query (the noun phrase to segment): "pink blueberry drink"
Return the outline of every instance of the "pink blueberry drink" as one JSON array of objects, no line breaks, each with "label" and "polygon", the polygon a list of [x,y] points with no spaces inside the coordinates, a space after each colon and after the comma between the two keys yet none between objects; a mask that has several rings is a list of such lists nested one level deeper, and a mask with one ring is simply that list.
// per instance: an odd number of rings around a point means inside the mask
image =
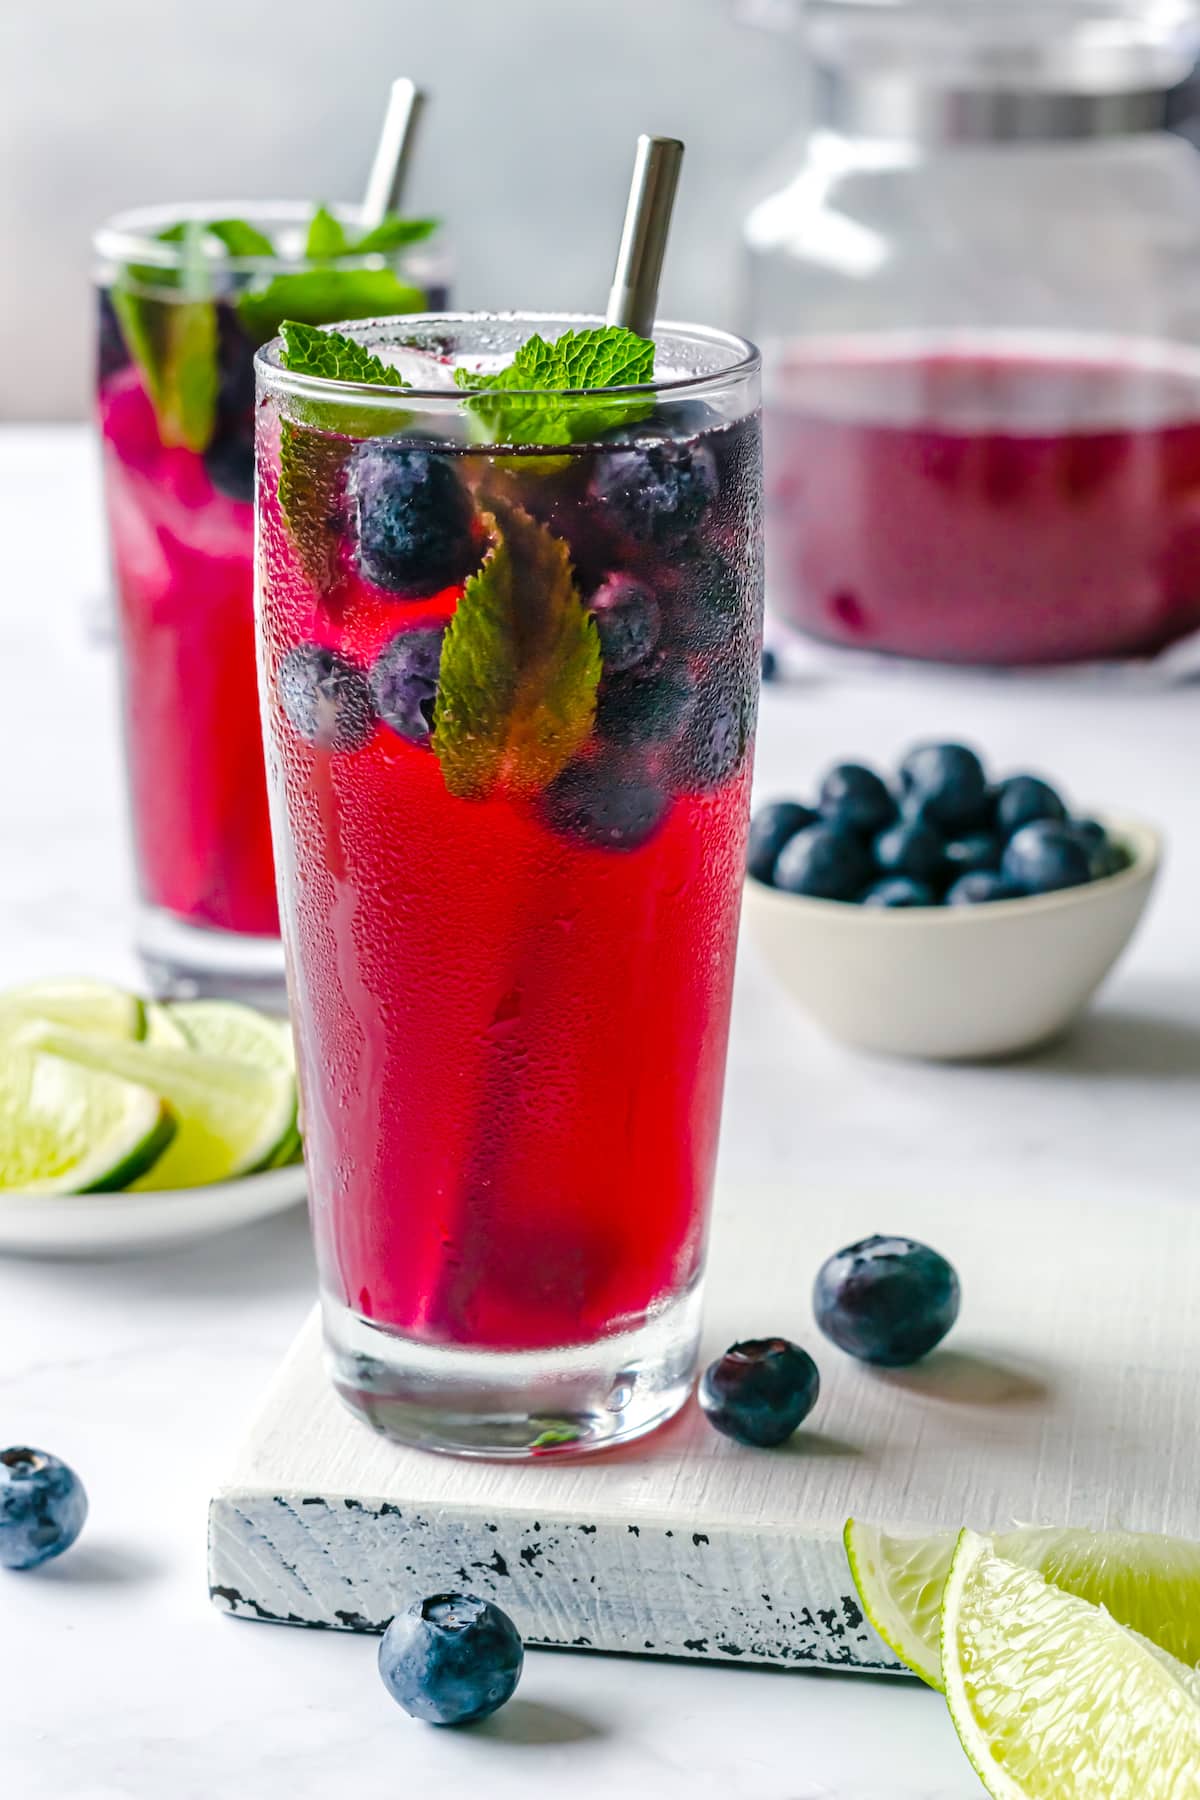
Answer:
[{"label": "pink blueberry drink", "polygon": [[969,664],[1039,664],[1150,655],[1200,627],[1200,354],[1181,346],[1043,338],[997,342],[870,336],[823,345],[818,339],[780,350],[766,423],[773,607],[784,622],[810,635],[849,647]]},{"label": "pink blueberry drink", "polygon": [[97,407],[113,573],[131,815],[140,896],[139,945],[154,987],[166,992],[236,992],[274,1002],[281,996],[282,966],[253,653],[254,354],[287,313],[309,321],[404,312],[441,301],[443,276],[426,243],[433,224],[390,216],[368,233],[353,210],[283,205],[238,209],[216,205],[146,209],[116,218],[97,234],[99,305]]},{"label": "pink blueberry drink", "polygon": [[338,1391],[379,1430],[433,1447],[505,1456],[610,1443],[651,1428],[679,1406],[690,1383],[720,1108],[744,854],[760,648],[761,546],[757,355],[743,341],[691,328],[661,329],[652,340],[570,319],[442,315],[322,335],[291,327],[259,356],[259,653],[277,855],[327,1339]]}]

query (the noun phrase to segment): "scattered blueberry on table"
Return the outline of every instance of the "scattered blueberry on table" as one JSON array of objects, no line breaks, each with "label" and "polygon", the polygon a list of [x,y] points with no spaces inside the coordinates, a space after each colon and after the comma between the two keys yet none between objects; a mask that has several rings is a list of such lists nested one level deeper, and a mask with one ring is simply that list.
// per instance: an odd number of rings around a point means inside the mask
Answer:
[{"label": "scattered blueberry on table", "polygon": [[739,1443],[770,1449],[784,1443],[813,1409],[819,1393],[819,1371],[808,1352],[782,1337],[739,1341],[703,1372],[698,1391],[699,1404],[713,1427]]},{"label": "scattered blueberry on table", "polygon": [[903,759],[892,782],[864,763],[841,762],[826,772],[814,804],[776,799],[757,810],[751,824],[747,864],[751,878],[788,893],[885,909],[973,906],[1055,892],[1115,875],[1129,865],[1129,852],[1095,819],[1073,817],[1061,794],[1041,776],[1021,772],[991,784],[979,754],[963,744],[916,745]]},{"label": "scattered blueberry on table", "polygon": [[524,1657],[523,1643],[510,1617],[496,1605],[470,1595],[443,1593],[420,1599],[391,1621],[381,1640],[378,1661],[381,1677],[393,1699],[412,1716],[429,1724],[466,1725],[489,1716],[510,1699],[520,1679]]},{"label": "scattered blueberry on table", "polygon": [[929,1353],[944,1337],[958,1317],[961,1295],[959,1280],[951,1264],[936,1251],[910,1238],[876,1235],[849,1246],[827,1259],[819,1271],[814,1285],[813,1306],[818,1327],[837,1347],[863,1361],[886,1367],[907,1366]]},{"label": "scattered blueberry on table", "polygon": [[21,1570],[31,1569],[61,1554],[77,1540],[87,1515],[87,1499],[82,1483],[70,1467],[46,1452],[27,1447],[11,1447],[0,1451],[0,1566]]}]

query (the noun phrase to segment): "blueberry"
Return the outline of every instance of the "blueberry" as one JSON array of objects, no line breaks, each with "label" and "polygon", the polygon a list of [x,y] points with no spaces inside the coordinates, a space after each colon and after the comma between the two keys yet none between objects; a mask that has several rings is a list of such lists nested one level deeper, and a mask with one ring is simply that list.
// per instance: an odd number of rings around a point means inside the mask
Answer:
[{"label": "blueberry", "polygon": [[1092,878],[1089,851],[1066,824],[1054,821],[1039,821],[1022,827],[1010,840],[1005,850],[1000,873],[1014,887],[1024,894],[1043,894],[1085,884]]},{"label": "blueberry", "polygon": [[449,458],[381,439],[360,443],[351,460],[347,489],[357,542],[357,565],[366,579],[405,598],[428,595],[464,580],[480,560],[472,531],[472,504]]},{"label": "blueberry", "polygon": [[660,826],[669,808],[669,797],[638,759],[609,754],[573,761],[549,786],[542,797],[543,812],[552,829],[583,844],[598,848],[632,851],[646,842]]},{"label": "blueberry", "polygon": [[1066,809],[1057,791],[1041,778],[1026,773],[1007,778],[998,787],[995,803],[995,822],[1000,835],[1006,840],[1025,825],[1041,820],[1064,821],[1067,815]]},{"label": "blueberry", "polygon": [[869,854],[858,835],[838,827],[820,823],[800,832],[789,840],[780,853],[775,866],[775,885],[783,891],[813,897],[845,901],[853,900],[871,880],[872,870]]},{"label": "blueberry", "polygon": [[872,836],[885,828],[896,816],[895,802],[883,780],[871,768],[855,763],[844,763],[833,766],[825,777],[820,790],[819,809],[826,821]]},{"label": "blueberry", "polygon": [[253,502],[255,458],[253,422],[249,421],[239,428],[233,427],[218,433],[203,453],[203,463],[215,489],[226,497],[246,504]]},{"label": "blueberry", "polygon": [[766,804],[755,813],[750,824],[747,857],[747,870],[752,877],[767,884],[772,882],[777,858],[788,840],[817,821],[818,816],[813,809],[796,802],[780,801]]},{"label": "blueberry", "polygon": [[328,647],[307,643],[292,648],[282,660],[276,681],[281,706],[293,727],[306,742],[331,750],[350,750],[368,741],[375,727],[375,716],[370,685],[362,671]]},{"label": "blueberry", "polygon": [[678,582],[676,597],[679,638],[692,650],[722,653],[734,640],[745,621],[753,618],[755,611],[753,600],[747,597],[734,570],[726,559],[708,546],[696,545],[675,560]]},{"label": "blueberry", "polygon": [[215,488],[228,498],[248,504],[254,499],[254,344],[245,333],[235,308],[222,300],[216,306],[218,386],[214,435],[204,454],[205,467]]},{"label": "blueberry", "polygon": [[893,876],[874,883],[862,897],[862,903],[867,906],[890,908],[930,907],[937,905],[937,897],[932,887],[925,883],[901,876]]},{"label": "blueberry", "polygon": [[942,839],[933,827],[918,820],[905,820],[891,826],[876,836],[871,847],[871,853],[878,870],[885,875],[902,877],[935,887],[941,880],[944,872],[944,848]]},{"label": "blueberry", "polygon": [[401,630],[386,644],[369,672],[369,686],[376,711],[386,725],[413,744],[424,746],[430,742],[443,642],[447,626],[441,625]]},{"label": "blueberry", "polygon": [[995,871],[982,869],[969,872],[958,877],[949,888],[945,897],[945,904],[952,906],[982,904],[1021,897],[1018,891],[1002,875]]},{"label": "blueberry", "polygon": [[97,379],[101,384],[129,365],[131,359],[108,289],[100,289],[99,295],[97,345]]},{"label": "blueberry", "polygon": [[588,608],[596,624],[605,671],[611,674],[626,672],[647,660],[657,646],[661,631],[661,615],[658,603],[648,588],[630,576],[618,574],[608,578],[589,600]]},{"label": "blueberry", "polygon": [[999,868],[1004,844],[991,832],[977,832],[946,842],[943,848],[945,878],[952,882],[965,875],[982,871],[995,872]]},{"label": "blueberry", "polygon": [[378,1654],[379,1672],[392,1698],[414,1718],[436,1725],[466,1725],[490,1715],[510,1699],[520,1680],[524,1655],[522,1641],[510,1617],[493,1603],[468,1595],[445,1593],[426,1597],[392,1619],[382,1638]]},{"label": "blueberry", "polygon": [[988,791],[985,773],[979,757],[963,745],[927,743],[914,747],[900,764],[900,778],[905,796],[920,805],[926,817],[947,833],[960,833],[972,829],[985,818],[988,810]]},{"label": "blueberry", "polygon": [[711,452],[704,444],[671,441],[600,454],[590,488],[602,510],[612,515],[617,524],[636,540],[663,546],[678,545],[696,529],[717,492],[716,464]]},{"label": "blueberry", "polygon": [[739,767],[752,737],[757,709],[757,685],[750,692],[740,691],[734,679],[707,683],[700,691],[670,763],[673,783],[680,792],[707,793],[721,786]]},{"label": "blueberry", "polygon": [[598,697],[596,723],[599,734],[629,748],[654,746],[677,736],[689,718],[697,699],[696,683],[683,666],[673,667],[661,661],[655,665],[603,680]]},{"label": "blueberry", "polygon": [[782,1337],[738,1342],[703,1372],[698,1389],[698,1401],[711,1426],[739,1443],[770,1449],[786,1441],[816,1404],[820,1383],[818,1369],[808,1352]]},{"label": "blueberry", "polygon": [[73,1470],[49,1453],[26,1447],[15,1447],[0,1451],[0,1566],[12,1569],[30,1569],[62,1553],[77,1540],[87,1515],[87,1498],[81,1482]]},{"label": "blueberry", "polygon": [[841,1349],[866,1362],[893,1367],[908,1365],[930,1352],[954,1324],[960,1306],[960,1287],[955,1271],[941,1255],[921,1243],[903,1237],[873,1236],[840,1251],[823,1263],[814,1285],[813,1304],[818,1327]]},{"label": "blueberry", "polygon": [[1127,867],[1130,859],[1125,849],[1110,838],[1105,827],[1094,819],[1071,819],[1068,824],[1072,834],[1083,846],[1088,856],[1092,880],[1101,879],[1121,871]]},{"label": "blueberry", "polygon": [[761,664],[761,679],[764,684],[772,683],[779,678],[779,670],[778,659],[774,650],[766,646],[762,651]]}]

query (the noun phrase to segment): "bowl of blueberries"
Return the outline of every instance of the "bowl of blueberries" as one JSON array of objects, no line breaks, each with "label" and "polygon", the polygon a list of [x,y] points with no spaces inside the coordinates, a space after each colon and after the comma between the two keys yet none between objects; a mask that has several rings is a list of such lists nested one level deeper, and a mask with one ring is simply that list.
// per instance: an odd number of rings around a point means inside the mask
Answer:
[{"label": "bowl of blueberries", "polygon": [[830,1035],[857,1048],[888,1054],[945,1060],[999,1057],[1030,1049],[1057,1036],[1078,1016],[1128,944],[1143,912],[1161,862],[1161,837],[1154,827],[1129,817],[1077,815],[1048,780],[1021,772],[993,782],[977,752],[959,743],[924,743],[909,750],[891,781],[864,763],[842,762],[827,771],[814,804],[777,799],[756,810],[750,829],[746,907],[748,926],[786,990]]}]

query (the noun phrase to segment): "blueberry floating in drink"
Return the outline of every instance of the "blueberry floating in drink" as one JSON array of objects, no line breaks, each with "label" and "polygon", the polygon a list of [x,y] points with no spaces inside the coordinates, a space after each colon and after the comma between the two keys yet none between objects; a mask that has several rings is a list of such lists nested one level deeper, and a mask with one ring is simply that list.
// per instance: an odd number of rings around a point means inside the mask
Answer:
[{"label": "blueberry floating in drink", "polygon": [[718,493],[717,465],[711,450],[701,441],[670,441],[600,454],[590,488],[598,511],[638,543],[670,548],[683,543],[700,525]]},{"label": "blueberry floating in drink", "polygon": [[366,580],[405,599],[435,593],[464,579],[480,559],[474,537],[472,505],[449,457],[384,441],[369,440],[359,445],[351,459],[347,483],[357,565]]},{"label": "blueberry floating in drink", "polygon": [[589,598],[588,609],[597,627],[604,669],[611,676],[623,674],[646,662],[658,644],[662,628],[661,609],[650,588],[633,576],[620,573],[608,578]]},{"label": "blueberry floating in drink", "polygon": [[431,740],[445,625],[440,625],[408,628],[397,633],[383,648],[369,672],[369,687],[376,711],[383,723],[414,745],[427,746]]},{"label": "blueberry floating in drink", "polygon": [[82,1483],[71,1468],[47,1452],[23,1446],[0,1450],[0,1566],[16,1570],[31,1569],[65,1552],[79,1536],[87,1517],[87,1499]]},{"label": "blueberry floating in drink", "polygon": [[510,1699],[520,1680],[524,1657],[523,1643],[510,1617],[496,1605],[468,1594],[444,1593],[423,1598],[392,1619],[381,1640],[378,1655],[379,1673],[391,1697],[412,1717],[431,1724],[449,1726],[472,1724],[492,1714]]},{"label": "blueberry floating in drink", "polygon": [[814,1286],[813,1307],[818,1327],[838,1348],[863,1361],[886,1367],[906,1366],[926,1355],[944,1338],[958,1316],[961,1296],[959,1280],[952,1266],[939,1253],[914,1240],[905,1237],[873,1236],[851,1245],[829,1258],[821,1267]]},{"label": "blueberry floating in drink", "polygon": [[840,763],[831,768],[820,785],[815,808],[795,801],[772,801],[752,819],[747,866],[752,879],[792,894],[892,909],[938,906],[974,906],[1049,894],[1113,876],[1129,866],[1130,854],[1097,819],[1073,819],[1058,790],[1043,778],[1022,772],[990,787],[981,757],[965,745],[926,743],[907,753],[892,784],[865,763]]},{"label": "blueberry floating in drink", "polygon": [[334,751],[348,751],[366,742],[375,728],[375,715],[370,686],[363,671],[333,649],[316,644],[299,644],[288,651],[281,662],[277,679],[277,689],[282,709],[299,736],[310,744]]},{"label": "blueberry floating in drink", "polygon": [[815,1405],[820,1389],[819,1370],[808,1352],[783,1337],[739,1341],[705,1369],[698,1386],[698,1401],[712,1427],[738,1442],[760,1448],[776,1448],[790,1438]]}]

